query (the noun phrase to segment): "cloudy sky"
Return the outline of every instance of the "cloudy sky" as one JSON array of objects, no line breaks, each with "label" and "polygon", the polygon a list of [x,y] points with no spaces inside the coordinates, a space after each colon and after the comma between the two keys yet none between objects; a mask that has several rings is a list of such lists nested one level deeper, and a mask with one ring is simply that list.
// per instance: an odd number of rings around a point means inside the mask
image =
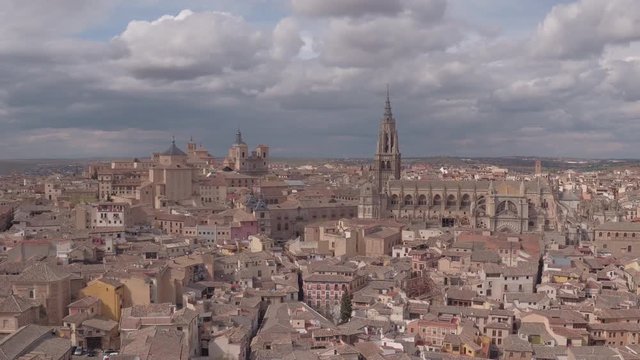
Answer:
[{"label": "cloudy sky", "polygon": [[383,111],[385,88],[389,83],[404,156],[493,156],[510,155],[639,158],[640,116],[640,8],[635,0],[205,0],[4,0],[0,12],[0,158],[139,156],[166,148],[173,134],[182,145],[191,136],[221,157],[233,140],[236,128],[242,129],[248,144],[269,143],[275,156],[336,157],[371,156],[374,151],[377,127]]}]

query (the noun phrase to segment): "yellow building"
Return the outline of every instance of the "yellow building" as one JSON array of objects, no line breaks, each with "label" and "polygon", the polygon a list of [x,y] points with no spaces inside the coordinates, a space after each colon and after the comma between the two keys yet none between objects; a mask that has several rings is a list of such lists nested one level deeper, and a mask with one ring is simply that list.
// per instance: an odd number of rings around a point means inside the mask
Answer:
[{"label": "yellow building", "polygon": [[102,304],[102,314],[115,321],[119,321],[124,297],[124,285],[120,282],[116,280],[107,278],[99,278],[90,282],[85,288],[81,289],[80,294],[83,296],[92,296],[101,300]]}]

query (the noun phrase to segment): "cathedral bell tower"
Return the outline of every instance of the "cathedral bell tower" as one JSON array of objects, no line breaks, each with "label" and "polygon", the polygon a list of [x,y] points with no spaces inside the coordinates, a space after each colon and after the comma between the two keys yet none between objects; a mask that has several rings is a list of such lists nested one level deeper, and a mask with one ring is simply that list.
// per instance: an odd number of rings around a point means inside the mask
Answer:
[{"label": "cathedral bell tower", "polygon": [[379,129],[379,134],[375,159],[375,174],[376,178],[375,183],[378,193],[382,193],[389,179],[400,179],[401,169],[401,155],[399,150],[398,137],[396,129],[396,121],[392,114],[389,93],[388,87],[384,115],[381,121]]}]

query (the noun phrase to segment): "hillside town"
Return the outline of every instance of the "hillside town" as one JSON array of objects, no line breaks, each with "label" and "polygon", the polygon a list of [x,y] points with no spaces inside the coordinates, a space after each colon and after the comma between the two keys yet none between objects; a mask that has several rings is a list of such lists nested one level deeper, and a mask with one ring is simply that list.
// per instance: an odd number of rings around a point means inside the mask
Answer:
[{"label": "hillside town", "polygon": [[272,159],[269,145],[248,146],[240,130],[229,136],[229,153],[216,156],[194,140],[168,139],[166,147],[145,157],[91,163],[81,174],[27,175],[19,173],[0,177],[0,359],[49,360],[96,358],[118,360],[187,359],[297,360],[596,359],[640,359],[640,168],[611,168],[588,172],[546,169],[543,161],[532,159],[527,172],[483,164],[435,166],[426,162],[403,162],[396,119],[387,95],[371,160],[361,164],[335,160],[294,163]]}]

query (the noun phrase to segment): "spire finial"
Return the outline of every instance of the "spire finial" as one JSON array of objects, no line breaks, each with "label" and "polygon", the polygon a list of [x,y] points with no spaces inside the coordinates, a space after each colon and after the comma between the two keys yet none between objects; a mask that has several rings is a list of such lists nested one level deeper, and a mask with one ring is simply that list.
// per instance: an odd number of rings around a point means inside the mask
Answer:
[{"label": "spire finial", "polygon": [[238,127],[236,135],[236,144],[243,144],[242,136],[240,128]]},{"label": "spire finial", "polygon": [[390,99],[390,95],[389,86],[387,83],[387,90],[385,107],[384,119],[388,121],[392,119],[392,113]]},{"label": "spire finial", "polygon": [[172,135],[172,144],[175,145],[175,135]]}]

